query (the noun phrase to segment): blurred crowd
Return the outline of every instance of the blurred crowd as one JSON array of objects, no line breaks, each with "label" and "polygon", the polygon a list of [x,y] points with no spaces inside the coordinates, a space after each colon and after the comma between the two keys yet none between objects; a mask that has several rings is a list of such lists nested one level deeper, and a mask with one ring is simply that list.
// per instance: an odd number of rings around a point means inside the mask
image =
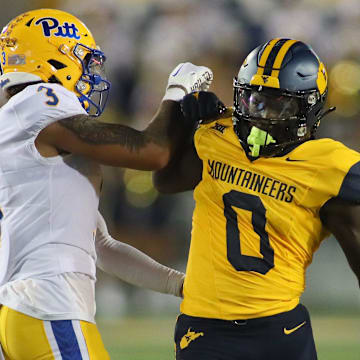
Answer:
[{"label": "blurred crowd", "polygon": [[[214,81],[211,89],[228,105],[232,104],[232,81],[247,53],[261,43],[278,36],[299,39],[311,44],[327,67],[330,81],[328,103],[337,107],[337,111],[325,119],[321,125],[319,133],[321,137],[332,137],[338,139],[356,150],[360,150],[358,138],[360,131],[359,113],[360,109],[360,44],[359,37],[360,9],[359,0],[266,0],[101,0],[74,1],[68,0],[18,0],[0,12],[0,20],[2,27],[16,15],[27,10],[42,7],[58,8],[72,13],[84,21],[107,56],[107,76],[112,84],[109,105],[101,120],[128,124],[140,129],[145,127],[155,112],[165,90],[168,74],[178,63],[187,61],[210,67],[214,74]],[[191,194],[168,196],[160,196],[153,187],[150,173],[109,167],[103,169],[105,174],[101,208],[114,237],[138,247],[161,262],[184,270],[189,246],[193,203]],[[123,285],[123,298],[117,298],[118,291],[111,292],[125,307],[137,301],[136,292],[133,288]],[[106,278],[100,286],[99,298],[103,287],[109,292],[111,280]],[[141,300],[138,307],[146,306]]]}]

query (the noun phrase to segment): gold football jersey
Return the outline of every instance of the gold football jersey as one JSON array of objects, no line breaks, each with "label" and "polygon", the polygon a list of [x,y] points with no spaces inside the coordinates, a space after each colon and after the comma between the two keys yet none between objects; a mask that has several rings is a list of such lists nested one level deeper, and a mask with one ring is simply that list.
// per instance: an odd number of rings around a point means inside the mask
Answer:
[{"label": "gold football jersey", "polygon": [[360,154],[331,139],[311,140],[303,143],[282,157],[248,159],[233,129],[231,118],[198,127],[194,138],[196,150],[203,164],[202,179],[194,191],[195,209],[193,214],[192,237],[184,287],[184,299],[181,305],[181,312],[193,316],[231,320],[253,318],[271,315],[290,310],[297,305],[305,285],[305,271],[322,240],[329,235],[319,219],[319,210],[330,198],[338,196],[349,201],[360,199]]}]

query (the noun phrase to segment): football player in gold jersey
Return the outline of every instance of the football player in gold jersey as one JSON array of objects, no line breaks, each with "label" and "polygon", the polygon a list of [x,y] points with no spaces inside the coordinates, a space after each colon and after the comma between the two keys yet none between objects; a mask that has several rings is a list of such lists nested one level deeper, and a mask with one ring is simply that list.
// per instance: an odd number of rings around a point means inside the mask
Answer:
[{"label": "football player in gold jersey", "polygon": [[248,55],[234,80],[234,108],[231,114],[213,93],[201,92],[185,96],[181,104],[185,118],[201,121],[195,132],[193,144],[184,145],[169,165],[154,175],[155,184],[161,192],[170,193],[194,189],[195,209],[193,215],[192,237],[184,287],[184,298],[175,331],[176,359],[266,360],[312,360],[317,358],[308,311],[298,302],[305,286],[305,272],[322,240],[332,232],[338,240],[356,276],[360,279],[360,154],[331,139],[314,139],[321,118],[334,109],[323,110],[327,94],[327,74],[324,66],[311,47],[301,41],[277,38],[259,46]]}]

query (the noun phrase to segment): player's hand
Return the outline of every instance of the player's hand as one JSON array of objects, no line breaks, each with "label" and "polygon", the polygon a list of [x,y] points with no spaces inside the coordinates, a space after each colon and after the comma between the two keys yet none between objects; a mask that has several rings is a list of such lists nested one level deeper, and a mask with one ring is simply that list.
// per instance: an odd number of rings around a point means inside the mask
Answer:
[{"label": "player's hand", "polygon": [[169,100],[180,101],[184,95],[197,91],[206,91],[209,87],[213,79],[213,75],[212,71],[208,67],[202,66],[197,66],[191,63],[187,62],[185,63],[181,63],[175,67],[175,69],[171,72],[169,76],[168,83],[165,95],[163,100]]},{"label": "player's hand", "polygon": [[222,102],[214,93],[210,92],[201,91],[185,95],[181,102],[181,109],[183,114],[186,119],[192,123],[200,122],[201,123],[206,123],[214,121],[220,118],[224,118],[228,117],[232,115],[232,108],[227,108]]}]

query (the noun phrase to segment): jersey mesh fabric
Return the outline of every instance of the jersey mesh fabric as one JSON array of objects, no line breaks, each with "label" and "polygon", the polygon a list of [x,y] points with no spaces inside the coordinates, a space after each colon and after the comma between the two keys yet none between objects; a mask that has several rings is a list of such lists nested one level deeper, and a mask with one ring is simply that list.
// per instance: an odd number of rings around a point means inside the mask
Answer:
[{"label": "jersey mesh fabric", "polygon": [[[71,155],[46,158],[41,156],[35,146],[35,140],[40,131],[47,126],[64,118],[86,113],[75,94],[57,84],[37,84],[29,86],[9,100],[0,110],[0,182],[1,234],[0,269],[0,302],[10,307],[16,304],[36,308],[39,314],[44,310],[33,304],[30,295],[28,299],[14,289],[27,283],[32,286],[37,280],[51,283],[56,276],[67,273],[76,273],[85,274],[89,279],[88,286],[90,290],[95,279],[95,266],[96,256],[94,242],[97,220],[97,213],[101,175],[99,165],[79,156]],[[53,297],[58,284],[49,289],[49,296],[42,299],[41,304],[53,301],[58,302],[53,306],[61,313],[71,312],[67,306],[61,311],[61,296]],[[12,304],[6,303],[9,297],[4,295],[12,292]],[[15,281],[25,281],[15,286]]]},{"label": "jersey mesh fabric", "polygon": [[[360,181],[354,181],[355,177],[360,178],[357,164],[360,160],[360,154],[331,139],[309,140],[282,157],[259,158],[254,161],[248,159],[233,129],[231,118],[217,122],[217,126],[213,124],[202,125],[195,134],[195,146],[203,165],[202,180],[193,192],[196,204],[193,216],[192,237],[184,287],[184,298],[180,310],[187,315],[230,320],[268,316],[293,309],[298,303],[305,286],[305,271],[321,241],[329,234],[322,226],[319,216],[320,207],[333,196],[343,197],[351,190],[353,197],[360,198]],[[351,176],[346,176],[351,168]]]}]

